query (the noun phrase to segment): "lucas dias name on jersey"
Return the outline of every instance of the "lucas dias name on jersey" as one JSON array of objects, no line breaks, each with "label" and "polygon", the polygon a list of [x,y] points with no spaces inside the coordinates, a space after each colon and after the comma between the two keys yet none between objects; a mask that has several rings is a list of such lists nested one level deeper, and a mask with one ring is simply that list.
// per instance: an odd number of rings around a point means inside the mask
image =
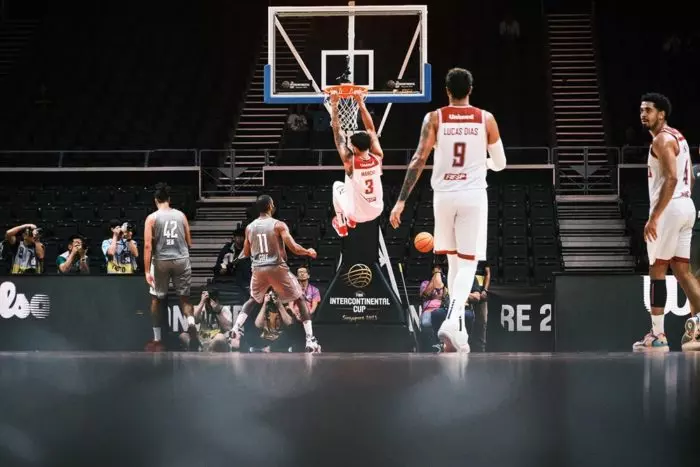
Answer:
[{"label": "lucas dias name on jersey", "polygon": [[479,136],[479,128],[469,127],[463,127],[465,128],[457,127],[458,128],[452,127],[443,127],[443,135],[464,135]]}]

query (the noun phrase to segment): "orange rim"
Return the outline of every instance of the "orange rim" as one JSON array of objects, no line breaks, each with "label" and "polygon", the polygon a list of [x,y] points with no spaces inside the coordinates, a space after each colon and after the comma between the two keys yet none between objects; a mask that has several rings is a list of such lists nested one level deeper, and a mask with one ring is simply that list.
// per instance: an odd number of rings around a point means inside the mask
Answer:
[{"label": "orange rim", "polygon": [[368,91],[368,88],[361,86],[354,85],[348,84],[342,84],[340,85],[328,86],[322,91],[326,94],[330,95],[334,91],[338,93],[341,98],[351,98],[357,90],[361,91],[366,95]]}]

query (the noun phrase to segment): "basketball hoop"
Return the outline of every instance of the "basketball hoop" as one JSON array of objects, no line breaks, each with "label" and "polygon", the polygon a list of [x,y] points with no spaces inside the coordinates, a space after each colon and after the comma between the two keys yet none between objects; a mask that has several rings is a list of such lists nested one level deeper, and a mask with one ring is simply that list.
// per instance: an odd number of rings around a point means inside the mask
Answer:
[{"label": "basketball hoop", "polygon": [[346,132],[355,132],[358,127],[358,119],[359,105],[355,97],[356,93],[360,95],[363,101],[367,98],[368,90],[366,87],[349,84],[341,84],[339,85],[329,86],[324,89],[324,105],[331,104],[330,97],[335,94],[339,95],[338,108],[338,113],[341,129]]}]

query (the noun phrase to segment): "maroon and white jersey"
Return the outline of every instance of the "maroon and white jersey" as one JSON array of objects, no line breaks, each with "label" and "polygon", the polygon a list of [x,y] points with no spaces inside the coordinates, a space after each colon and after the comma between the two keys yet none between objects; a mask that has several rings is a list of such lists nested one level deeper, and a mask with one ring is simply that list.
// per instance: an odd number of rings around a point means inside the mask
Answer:
[{"label": "maroon and white jersey", "polygon": [[438,109],[438,125],[431,180],[431,184],[434,191],[461,191],[487,188],[486,176],[487,172],[486,160],[488,148],[485,120],[485,112],[478,108],[471,106],[447,106]]},{"label": "maroon and white jersey", "polygon": [[[666,127],[661,131],[671,135],[678,141],[679,151],[676,155],[676,176],[678,180],[673,192],[672,199],[690,196],[691,170],[692,170],[689,146],[684,136],[677,130],[670,127]],[[650,146],[648,158],[648,184],[650,204],[650,210],[657,204],[664,181],[661,175],[660,162]]]},{"label": "maroon and white jersey", "polygon": [[365,215],[370,215],[383,210],[383,190],[381,178],[382,174],[382,158],[368,152],[366,158],[355,154],[352,158],[353,169],[352,176],[345,175],[345,186],[349,188],[353,217],[361,218]]}]

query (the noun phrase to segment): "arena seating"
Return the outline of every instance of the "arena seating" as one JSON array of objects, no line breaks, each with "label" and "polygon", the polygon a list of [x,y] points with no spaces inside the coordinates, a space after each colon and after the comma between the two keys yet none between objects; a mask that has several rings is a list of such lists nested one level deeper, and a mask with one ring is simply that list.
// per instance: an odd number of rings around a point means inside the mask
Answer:
[{"label": "arena seating", "polygon": [[[70,235],[79,234],[87,239],[91,264],[91,273],[104,272],[104,259],[101,249],[102,240],[111,238],[108,222],[114,218],[133,223],[136,229],[135,237],[141,248],[143,244],[143,230],[146,216],[154,211],[152,186],[133,186],[129,185],[105,186],[98,189],[87,186],[67,186],[54,185],[36,186],[28,185],[18,189],[6,186],[0,188],[0,227],[3,237],[6,230],[17,225],[32,223],[44,229],[43,240],[46,246],[45,267],[48,273],[56,272],[55,258],[65,250]],[[194,192],[191,186],[173,186],[172,195],[173,205],[178,206],[190,217],[194,214]]]},{"label": "arena seating", "polygon": [[[551,282],[553,272],[561,269],[561,259],[552,187],[539,184],[524,185],[507,184],[490,186],[489,191],[489,231],[487,255],[494,283],[513,285],[543,285]],[[279,186],[266,188],[265,193],[270,194],[279,207],[276,216],[287,222],[299,243],[317,248],[319,258],[311,263],[312,276],[323,286],[327,286],[333,275],[341,247],[340,240],[330,224],[333,215],[331,186],[296,186],[292,188]],[[389,255],[397,275],[399,263],[403,264],[407,283],[416,285],[430,276],[433,254],[420,254],[412,245],[413,236],[422,231],[433,232],[432,191],[423,184],[407,203],[399,230],[388,225],[388,208],[380,219]],[[384,186],[385,204],[391,208],[396,199],[401,186]],[[294,268],[306,263],[307,259],[290,256],[290,265]]]},{"label": "arena seating", "polygon": [[4,149],[62,149],[221,148],[231,141],[229,134],[235,125],[242,94],[250,79],[257,42],[262,40],[265,25],[264,4],[247,5],[257,14],[239,15],[236,3],[219,0],[202,4],[178,0],[165,4],[158,2],[128,1],[102,5],[99,9],[86,2],[52,3],[34,39],[0,89],[0,138]]},{"label": "arena seating", "polygon": [[[599,52],[608,114],[607,125],[610,129],[608,145],[648,145],[650,137],[640,126],[638,112],[640,96],[646,92],[661,92],[669,97],[673,105],[671,124],[683,131],[693,145],[700,137],[700,122],[695,110],[700,102],[700,93],[695,83],[700,55],[697,28],[690,10],[676,1],[664,4],[665,10],[674,12],[674,22],[663,28],[652,28],[646,27],[659,21],[655,10],[635,11],[634,15],[629,14],[631,2],[596,2],[597,30],[600,40]],[[677,33],[679,41],[677,54],[665,48],[672,33]],[[636,151],[634,159],[627,162],[645,162],[647,151]]]},{"label": "arena seating", "polygon": [[643,234],[644,228],[649,216],[649,202],[648,189],[646,178],[641,178],[625,177],[621,182],[621,200],[627,228],[629,236],[632,240],[631,247],[632,253],[636,258],[638,272],[647,272],[649,266],[646,245]]}]

